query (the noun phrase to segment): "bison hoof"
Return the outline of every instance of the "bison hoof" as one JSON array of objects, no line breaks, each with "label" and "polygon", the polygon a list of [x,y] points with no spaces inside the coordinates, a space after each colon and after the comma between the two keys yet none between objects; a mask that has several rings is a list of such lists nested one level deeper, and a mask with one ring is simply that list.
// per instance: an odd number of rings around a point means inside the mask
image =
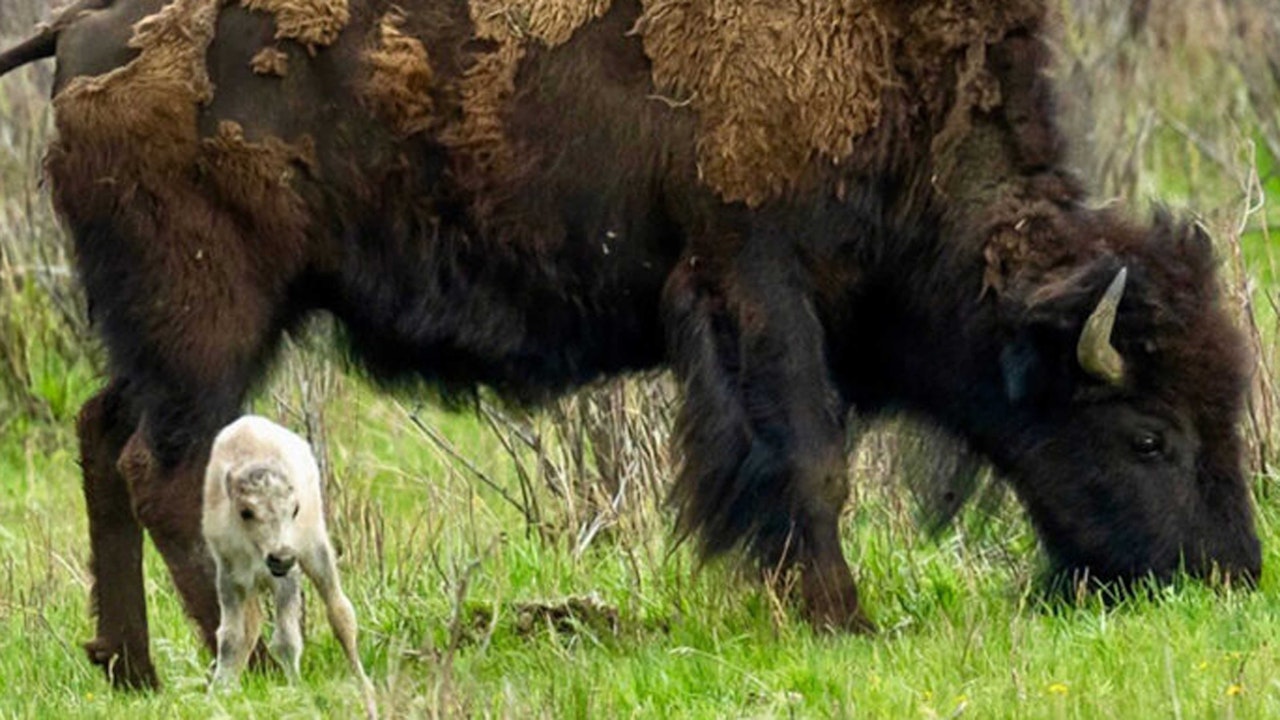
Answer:
[{"label": "bison hoof", "polygon": [[858,608],[852,611],[838,612],[812,612],[806,613],[807,619],[814,628],[820,631],[835,633],[851,633],[861,635],[873,635],[879,632],[877,625],[872,621]]},{"label": "bison hoof", "polygon": [[91,663],[100,666],[113,686],[120,690],[159,690],[160,683],[153,666],[146,657],[130,659],[123,649],[122,644],[101,638],[96,638],[85,643],[84,648]]}]

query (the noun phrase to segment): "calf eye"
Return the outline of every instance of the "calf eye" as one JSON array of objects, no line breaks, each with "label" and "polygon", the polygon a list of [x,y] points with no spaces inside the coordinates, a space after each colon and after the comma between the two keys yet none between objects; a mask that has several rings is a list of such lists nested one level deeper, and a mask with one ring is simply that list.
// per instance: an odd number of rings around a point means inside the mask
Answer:
[{"label": "calf eye", "polygon": [[242,509],[240,512],[240,517],[246,521],[250,521],[254,519],[254,513],[249,509]]},{"label": "calf eye", "polygon": [[295,505],[292,515],[293,518],[296,518],[298,514],[300,509],[300,505]]},{"label": "calf eye", "polygon": [[1154,458],[1160,455],[1164,448],[1163,440],[1161,436],[1154,433],[1145,432],[1134,436],[1131,441],[1131,445],[1134,452],[1144,459]]}]

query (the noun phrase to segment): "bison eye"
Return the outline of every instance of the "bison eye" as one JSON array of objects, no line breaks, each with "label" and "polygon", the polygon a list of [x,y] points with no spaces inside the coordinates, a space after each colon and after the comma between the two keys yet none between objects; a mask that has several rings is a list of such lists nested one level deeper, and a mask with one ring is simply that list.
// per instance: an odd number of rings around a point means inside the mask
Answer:
[{"label": "bison eye", "polygon": [[300,505],[295,505],[295,507],[292,514],[292,517],[296,519],[300,509]]},{"label": "bison eye", "polygon": [[246,521],[250,521],[254,519],[254,514],[252,510],[248,509],[242,509],[240,512],[240,517]]},{"label": "bison eye", "polygon": [[1161,454],[1164,448],[1163,440],[1160,435],[1153,433],[1146,432],[1136,435],[1131,441],[1131,445],[1134,452],[1144,459],[1149,459],[1154,458]]}]

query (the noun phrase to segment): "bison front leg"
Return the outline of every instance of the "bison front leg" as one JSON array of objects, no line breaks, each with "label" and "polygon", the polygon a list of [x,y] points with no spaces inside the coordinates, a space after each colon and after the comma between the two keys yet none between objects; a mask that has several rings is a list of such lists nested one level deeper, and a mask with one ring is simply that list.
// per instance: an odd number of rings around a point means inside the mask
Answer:
[{"label": "bison front leg", "polygon": [[796,260],[785,255],[786,242],[777,239],[773,247],[744,248],[735,260],[721,268],[688,261],[669,280],[665,298],[669,343],[686,394],[676,430],[683,464],[674,490],[681,531],[697,533],[708,556],[743,547],[766,571],[799,572],[801,597],[806,617],[818,627],[857,631],[874,629],[860,607],[852,574],[840,548],[838,520],[848,492],[843,446],[843,406],[827,372],[823,332]]},{"label": "bison front leg", "polygon": [[135,424],[126,405],[122,383],[117,380],[86,402],[81,410],[77,424],[91,549],[90,566],[93,578],[92,602],[97,618],[96,637],[85,644],[90,660],[101,666],[116,686],[126,688],[155,688],[159,683],[150,656],[142,562],[142,530],[134,515],[126,482],[117,469],[116,461]]},{"label": "bison front leg", "polygon": [[[196,623],[205,646],[215,652],[219,615],[214,563],[201,535],[203,483],[208,455],[215,433],[240,413],[245,394],[273,352],[280,330],[273,320],[275,299],[252,282],[254,278],[221,254],[202,258],[201,270],[208,277],[146,278],[165,288],[165,297],[179,296],[184,302],[158,302],[119,308],[115,317],[117,334],[105,332],[113,358],[129,373],[133,403],[138,409],[138,424],[119,456],[117,467],[127,484],[134,513],[164,560],[186,610]],[[194,232],[160,239],[173,242],[175,254],[184,244],[203,240],[233,256],[232,250],[241,239],[228,236],[202,236]],[[255,665],[268,657],[262,644],[255,648]],[[101,291],[95,295],[118,304],[119,300]],[[217,229],[218,215],[213,214],[210,221]],[[177,265],[183,258],[167,258]]]}]

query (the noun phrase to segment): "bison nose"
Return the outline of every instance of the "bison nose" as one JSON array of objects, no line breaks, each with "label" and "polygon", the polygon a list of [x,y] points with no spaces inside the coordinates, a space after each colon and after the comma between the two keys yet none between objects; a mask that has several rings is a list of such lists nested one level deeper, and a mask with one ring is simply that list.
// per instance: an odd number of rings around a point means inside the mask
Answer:
[{"label": "bison nose", "polygon": [[283,577],[291,570],[295,563],[295,558],[291,556],[284,556],[273,554],[269,554],[266,559],[266,563],[271,573],[278,577]]}]

